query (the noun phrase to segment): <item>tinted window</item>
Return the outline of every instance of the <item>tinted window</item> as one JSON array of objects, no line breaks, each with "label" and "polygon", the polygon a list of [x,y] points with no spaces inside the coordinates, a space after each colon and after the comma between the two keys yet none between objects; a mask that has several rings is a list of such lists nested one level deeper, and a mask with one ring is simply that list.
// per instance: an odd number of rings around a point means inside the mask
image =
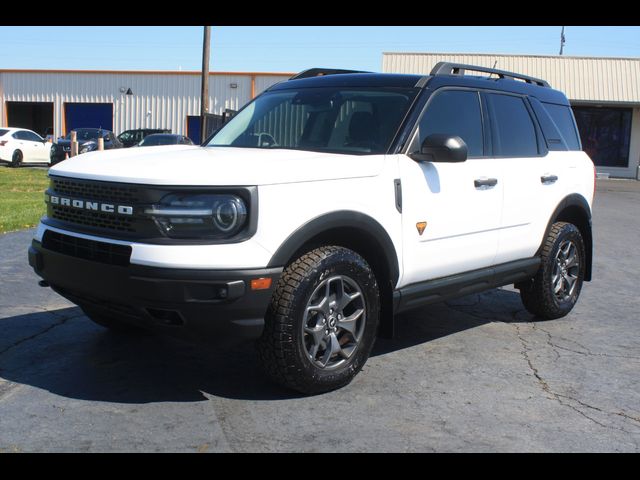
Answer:
[{"label": "tinted window", "polygon": [[5,134],[9,132],[9,130],[4,129],[0,129],[0,137],[5,135]]},{"label": "tinted window", "polygon": [[569,150],[580,150],[580,144],[576,130],[571,109],[569,106],[546,103],[544,103],[544,106],[554,122],[558,130],[561,134]]},{"label": "tinted window", "polygon": [[17,131],[12,134],[12,137],[15,139],[19,139],[24,140],[23,132],[21,131]]},{"label": "tinted window", "polygon": [[127,142],[131,140],[133,140],[133,133],[129,131],[126,131],[122,133],[117,137],[120,141]]},{"label": "tinted window", "polygon": [[488,94],[487,96],[493,128],[492,135],[494,154],[500,156],[520,157],[537,156],[538,152],[536,132],[532,118],[522,98],[515,96],[495,94]]},{"label": "tinted window", "polygon": [[427,136],[437,133],[461,137],[467,145],[469,157],[479,157],[483,155],[483,140],[481,111],[478,93],[472,91],[448,90],[437,93],[430,101],[418,127],[417,142],[411,147],[411,151],[417,151]]},{"label": "tinted window", "polygon": [[43,139],[36,134],[32,132],[24,131],[23,133],[22,131],[23,139],[35,142],[42,142]]}]

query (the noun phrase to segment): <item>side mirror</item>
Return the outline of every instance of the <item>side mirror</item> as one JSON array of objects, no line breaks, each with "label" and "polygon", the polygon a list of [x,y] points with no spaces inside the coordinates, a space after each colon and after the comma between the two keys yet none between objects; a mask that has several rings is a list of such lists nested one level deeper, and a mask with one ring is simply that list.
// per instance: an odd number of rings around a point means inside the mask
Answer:
[{"label": "side mirror", "polygon": [[438,162],[457,163],[466,161],[468,154],[467,144],[458,136],[454,136],[446,134],[431,134],[424,139],[420,151],[409,154],[409,157],[418,162]]}]

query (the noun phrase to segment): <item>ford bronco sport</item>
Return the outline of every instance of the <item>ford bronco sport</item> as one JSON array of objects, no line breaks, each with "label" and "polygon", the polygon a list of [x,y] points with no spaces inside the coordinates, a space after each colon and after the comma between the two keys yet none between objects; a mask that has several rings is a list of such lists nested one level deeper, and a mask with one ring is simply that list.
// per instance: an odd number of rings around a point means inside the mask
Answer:
[{"label": "ford bronco sport", "polygon": [[271,378],[285,386],[308,394],[345,386],[363,367],[377,335],[393,336],[394,315],[433,302],[514,283],[527,310],[543,320],[567,316],[578,299],[583,281],[591,280],[592,258],[591,208],[595,185],[594,164],[582,150],[568,98],[544,81],[510,72],[458,64],[438,63],[429,76],[312,69],[271,87],[251,102],[201,146],[156,147],[88,153],[50,168],[50,186],[44,195],[47,207],[29,251],[29,261],[44,283],[82,308],[90,320],[112,329],[142,327],[210,335],[246,334],[256,336],[260,363]]}]

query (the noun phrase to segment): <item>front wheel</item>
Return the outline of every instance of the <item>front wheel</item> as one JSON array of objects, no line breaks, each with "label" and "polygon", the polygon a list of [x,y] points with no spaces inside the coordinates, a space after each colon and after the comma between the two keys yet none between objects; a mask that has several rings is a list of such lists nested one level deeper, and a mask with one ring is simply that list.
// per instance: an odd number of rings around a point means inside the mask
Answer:
[{"label": "front wheel", "polygon": [[257,345],[261,366],[273,380],[286,387],[307,394],[321,393],[339,388],[349,383],[361,369],[368,358],[375,339],[380,313],[379,291],[375,276],[367,262],[354,251],[338,246],[327,246],[318,248],[298,258],[285,269],[275,291],[265,319],[265,329]]},{"label": "front wheel", "polygon": [[521,286],[520,291],[521,298],[526,309],[531,313],[543,319],[554,319],[562,317],[568,314],[576,303],[580,293],[586,269],[586,259],[584,243],[579,230],[575,225],[564,222],[556,222],[552,226],[542,248],[540,269],[533,279]]}]

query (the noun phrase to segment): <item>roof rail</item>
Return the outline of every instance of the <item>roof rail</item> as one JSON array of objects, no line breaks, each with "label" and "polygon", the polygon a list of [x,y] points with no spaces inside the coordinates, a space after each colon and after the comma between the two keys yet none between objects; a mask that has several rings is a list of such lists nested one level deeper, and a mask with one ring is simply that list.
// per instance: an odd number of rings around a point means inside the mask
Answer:
[{"label": "roof rail", "polygon": [[350,70],[338,69],[316,68],[312,68],[301,72],[289,78],[289,80],[299,79],[319,76],[339,74],[360,73],[370,73],[372,72],[364,71]]},{"label": "roof rail", "polygon": [[464,75],[465,70],[495,74],[499,76],[499,78],[518,79],[523,80],[527,83],[535,84],[539,86],[550,87],[549,83],[544,80],[528,76],[506,71],[499,70],[492,68],[446,62],[438,62],[433,68],[430,74],[435,76],[438,75]]}]

